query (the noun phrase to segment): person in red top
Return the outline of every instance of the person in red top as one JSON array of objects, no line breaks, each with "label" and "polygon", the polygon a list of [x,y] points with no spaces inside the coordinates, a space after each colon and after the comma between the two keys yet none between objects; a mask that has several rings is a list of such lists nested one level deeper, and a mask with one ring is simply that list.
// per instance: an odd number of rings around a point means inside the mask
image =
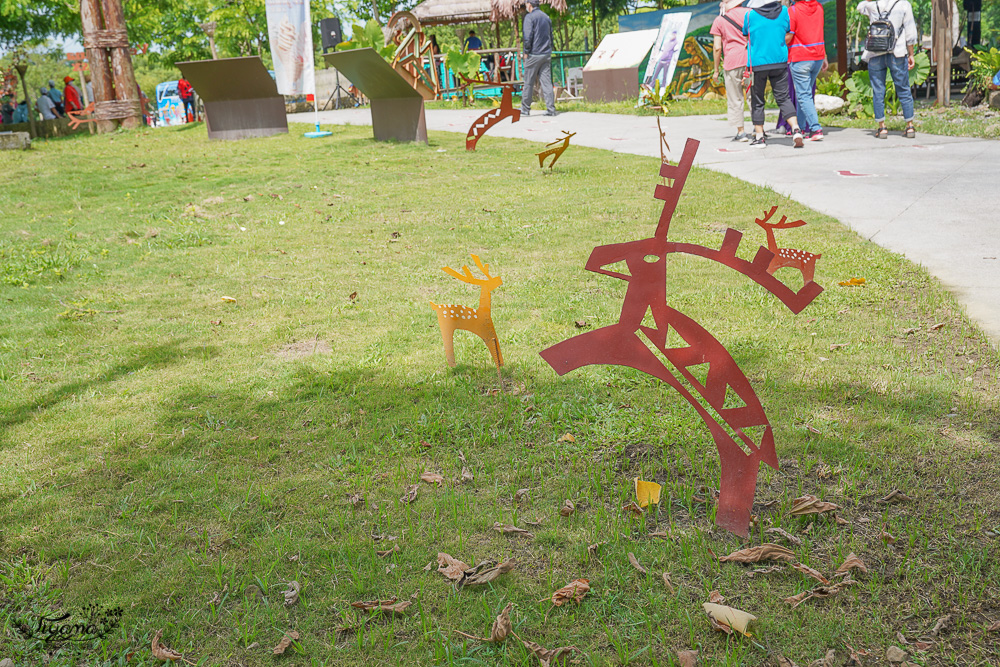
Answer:
[{"label": "person in red top", "polygon": [[743,81],[747,63],[747,39],[742,30],[745,15],[749,10],[742,7],[735,7],[726,12],[726,4],[724,0],[720,5],[720,16],[716,17],[710,28],[710,34],[714,35],[713,58],[713,80],[717,82],[719,78],[720,58],[722,62],[728,109],[728,121],[737,129],[733,141],[742,142],[749,141],[750,135],[744,132],[744,127],[746,99],[743,90]]},{"label": "person in red top", "polygon": [[184,105],[186,122],[193,122],[195,119],[194,96],[193,86],[185,79],[183,78],[178,81],[178,94]]},{"label": "person in red top", "polygon": [[65,85],[63,99],[64,108],[66,112],[83,110],[83,106],[79,91],[73,84],[74,79],[70,76],[65,76],[64,81]]},{"label": "person in red top", "polygon": [[800,0],[789,8],[790,31],[786,37],[789,50],[789,65],[796,97],[797,117],[799,126],[814,141],[822,141],[823,134],[816,109],[813,94],[816,81],[820,73],[828,68],[824,39],[824,12],[821,4],[815,0]]}]

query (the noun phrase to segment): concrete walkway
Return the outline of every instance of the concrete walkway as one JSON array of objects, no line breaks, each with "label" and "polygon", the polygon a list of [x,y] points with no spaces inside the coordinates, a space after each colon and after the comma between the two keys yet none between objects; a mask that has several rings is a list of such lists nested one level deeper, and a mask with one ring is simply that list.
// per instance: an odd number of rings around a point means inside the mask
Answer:
[{"label": "concrete walkway", "polygon": [[[828,128],[824,142],[807,142],[803,149],[793,149],[790,138],[772,136],[766,149],[751,149],[746,143],[731,143],[732,132],[722,116],[671,117],[661,121],[677,159],[688,136],[701,141],[696,164],[765,186],[835,218],[868,239],[925,267],[955,294],[996,345],[1000,343],[1000,141],[918,134],[914,141],[893,134],[888,140],[876,140],[867,130]],[[544,143],[558,138],[561,129],[577,133],[572,143],[620,152],[659,157],[655,118],[587,113],[563,113],[556,117],[546,117],[537,112],[515,124],[505,121],[490,130],[481,141],[489,141],[489,136],[527,139]],[[483,110],[427,110],[427,130],[464,133]],[[370,111],[366,108],[321,112],[320,119],[323,124],[371,125]],[[289,122],[315,123],[313,113],[289,115]]]}]

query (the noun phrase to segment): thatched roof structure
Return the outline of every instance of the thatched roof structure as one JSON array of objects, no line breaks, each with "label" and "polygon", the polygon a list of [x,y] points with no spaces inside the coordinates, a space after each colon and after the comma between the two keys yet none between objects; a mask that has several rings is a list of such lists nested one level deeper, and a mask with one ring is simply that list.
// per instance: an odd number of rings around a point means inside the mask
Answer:
[{"label": "thatched roof structure", "polygon": [[[524,5],[524,0],[425,0],[411,10],[423,26],[451,24],[463,24],[491,22],[496,23],[517,18]],[[561,13],[567,10],[566,0],[541,0]]]}]

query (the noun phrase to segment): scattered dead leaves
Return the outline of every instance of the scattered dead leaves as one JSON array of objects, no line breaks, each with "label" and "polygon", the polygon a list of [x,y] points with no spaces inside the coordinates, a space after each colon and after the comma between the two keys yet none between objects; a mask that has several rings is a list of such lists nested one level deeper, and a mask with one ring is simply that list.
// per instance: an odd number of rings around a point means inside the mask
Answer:
[{"label": "scattered dead leaves", "polygon": [[559,589],[552,594],[550,599],[554,606],[561,606],[568,601],[572,600],[579,604],[590,589],[589,580],[585,579],[576,579],[565,586]]},{"label": "scattered dead leaves", "polygon": [[759,546],[748,548],[734,552],[726,556],[722,556],[717,559],[721,562],[755,563],[757,562],[770,560],[787,562],[791,562],[795,560],[795,554],[787,548],[771,543],[766,543]]},{"label": "scattered dead leaves", "polygon": [[881,531],[879,536],[882,541],[889,545],[893,544],[898,540],[884,528]]},{"label": "scattered dead leaves", "polygon": [[500,522],[495,522],[492,528],[496,531],[506,535],[522,535],[531,538],[535,537],[533,533],[524,529],[518,528],[511,524],[503,524]]},{"label": "scattered dead leaves", "polygon": [[630,514],[634,517],[640,517],[644,514],[644,510],[634,501],[630,501],[630,502],[622,506],[622,511]]},{"label": "scattered dead leaves", "polygon": [[699,652],[694,650],[687,650],[677,652],[677,661],[680,667],[697,667]]},{"label": "scattered dead leaves", "polygon": [[814,598],[825,598],[835,595],[845,588],[858,583],[851,579],[845,579],[835,584],[827,586],[820,586],[808,591],[784,599],[785,602],[791,605],[793,609],[807,600]]},{"label": "scattered dead leaves", "polygon": [[718,590],[712,590],[709,594],[709,603],[723,605],[725,604],[725,599]]},{"label": "scattered dead leaves", "polygon": [[985,632],[1000,632],[1000,620],[996,620],[998,621],[993,622],[990,626],[986,628]]},{"label": "scattered dead leaves", "polygon": [[151,651],[153,656],[159,660],[164,661],[168,661],[183,660],[183,656],[179,653],[163,644],[161,641],[163,630],[161,629],[156,632],[153,637],[151,643]]},{"label": "scattered dead leaves", "polygon": [[800,516],[812,514],[822,514],[840,509],[838,505],[820,500],[815,496],[811,495],[804,495],[793,500],[791,514],[795,516]]},{"label": "scattered dead leaves", "polygon": [[574,504],[570,499],[566,499],[560,511],[560,515],[564,517],[568,517],[573,514],[577,510]]},{"label": "scattered dead leaves", "polygon": [[517,563],[513,560],[509,560],[496,565],[489,561],[487,561],[464,571],[462,576],[456,583],[456,588],[460,590],[466,586],[475,586],[484,585],[493,581],[501,575],[511,571]]},{"label": "scattered dead leaves", "polygon": [[675,593],[674,587],[671,581],[671,577],[669,572],[664,572],[662,576],[663,581],[665,586],[671,594]]},{"label": "scattered dead leaves", "polygon": [[808,667],[835,667],[835,663],[836,651],[833,649],[829,649],[824,657],[824,658],[810,662]]},{"label": "scattered dead leaves", "polygon": [[444,552],[437,553],[438,571],[451,581],[459,581],[466,570],[470,569],[470,566]]},{"label": "scattered dead leaves", "polygon": [[597,556],[597,552],[598,552],[601,546],[607,544],[606,540],[601,542],[595,543],[588,546],[587,550],[589,556],[593,558]]},{"label": "scattered dead leaves", "polygon": [[389,615],[404,616],[408,607],[412,605],[412,601],[399,601],[397,597],[393,597],[387,600],[382,600],[360,601],[351,603],[352,607],[360,610],[372,612],[378,611]]},{"label": "scattered dead leaves", "polygon": [[400,501],[405,504],[413,503],[417,498],[419,487],[419,483],[407,486],[405,490],[403,495],[400,497]]},{"label": "scattered dead leaves", "polygon": [[627,556],[629,561],[634,568],[638,571],[643,574],[647,574],[647,570],[640,564],[635,556],[632,552],[628,552]]},{"label": "scattered dead leaves", "polygon": [[526,641],[515,634],[514,636],[521,642],[527,650],[537,657],[542,667],[551,667],[553,664],[558,665],[564,665],[567,659],[571,654],[580,652],[575,646],[561,647],[553,649],[546,649],[537,643]]},{"label": "scattered dead leaves", "polygon": [[779,535],[785,539],[790,543],[797,546],[803,545],[801,539],[789,533],[783,529],[778,527],[767,528],[765,532]]},{"label": "scattered dead leaves", "polygon": [[401,546],[397,544],[390,549],[382,551],[376,550],[375,554],[381,558],[384,558],[401,551]]},{"label": "scattered dead leaves", "polygon": [[749,622],[756,620],[755,616],[744,611],[727,606],[708,602],[702,605],[708,616],[712,629],[729,634],[735,631],[748,636],[747,629]]},{"label": "scattered dead leaves", "polygon": [[298,601],[298,596],[302,586],[296,581],[292,581],[288,583],[288,589],[283,592],[284,598],[284,604],[289,607],[295,605]]},{"label": "scattered dead leaves", "polygon": [[811,578],[825,585],[831,584],[830,581],[823,576],[820,572],[801,563],[791,563],[789,566],[806,576]]},{"label": "scattered dead leaves", "polygon": [[575,443],[577,438],[572,434],[568,432],[558,438],[557,442],[564,442]]},{"label": "scattered dead leaves", "polygon": [[350,505],[355,509],[362,509],[364,506],[365,498],[362,492],[347,495],[347,500]]},{"label": "scattered dead leaves", "polygon": [[441,486],[444,481],[443,475],[428,471],[426,471],[420,475],[419,479],[424,482],[429,484],[433,484],[437,486]]},{"label": "scattered dead leaves", "polygon": [[523,500],[525,501],[529,499],[529,488],[521,488],[516,491],[513,498],[515,502],[519,503]]},{"label": "scattered dead leaves", "polygon": [[463,465],[462,470],[461,476],[459,482],[463,484],[470,483],[474,481],[474,477],[473,473],[469,469],[469,468]]},{"label": "scattered dead leaves", "polygon": [[895,504],[914,500],[897,488],[879,500],[878,503],[889,504]]},{"label": "scattered dead leaves", "polygon": [[298,632],[294,630],[290,630],[285,632],[280,642],[272,650],[272,655],[282,655],[291,644],[293,641],[297,640],[301,637]]},{"label": "scattered dead leaves", "polygon": [[853,569],[858,569],[867,575],[868,570],[866,566],[858,556],[852,552],[848,556],[842,565],[837,568],[835,575],[840,576],[846,575]]},{"label": "scattered dead leaves", "polygon": [[490,638],[484,638],[471,635],[458,631],[456,633],[468,638],[491,643],[498,643],[504,641],[508,635],[512,634],[512,623],[510,619],[510,613],[512,609],[512,603],[509,602],[500,614],[496,618],[491,628]]}]

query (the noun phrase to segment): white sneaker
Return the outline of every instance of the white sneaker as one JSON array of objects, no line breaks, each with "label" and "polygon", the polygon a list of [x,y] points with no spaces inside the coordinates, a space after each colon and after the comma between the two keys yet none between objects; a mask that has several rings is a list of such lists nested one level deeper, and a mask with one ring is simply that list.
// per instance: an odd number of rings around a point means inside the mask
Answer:
[{"label": "white sneaker", "polygon": [[801,131],[797,130],[793,134],[793,144],[795,148],[802,148],[804,144],[804,140]]}]

